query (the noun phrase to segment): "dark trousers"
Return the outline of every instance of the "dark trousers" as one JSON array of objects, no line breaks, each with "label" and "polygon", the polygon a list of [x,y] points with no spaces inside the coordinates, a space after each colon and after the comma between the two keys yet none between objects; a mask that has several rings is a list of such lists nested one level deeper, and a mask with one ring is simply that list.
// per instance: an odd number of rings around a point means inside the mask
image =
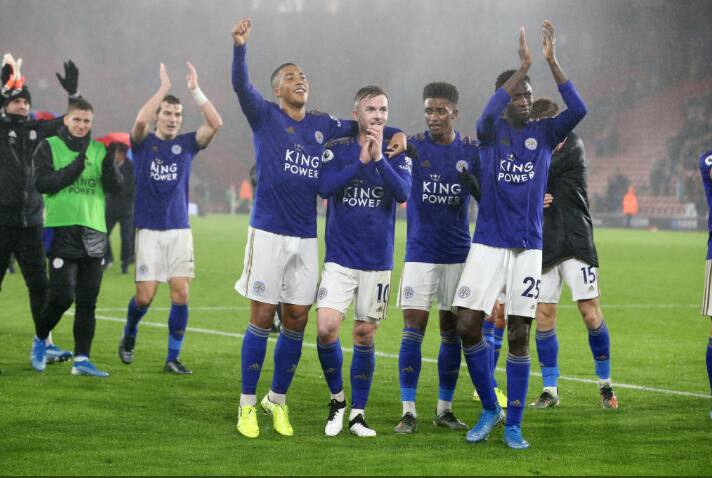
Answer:
[{"label": "dark trousers", "polygon": [[89,356],[95,329],[95,308],[102,278],[102,258],[94,258],[88,257],[76,259],[49,257],[49,290],[46,304],[41,313],[39,323],[36,332],[38,338],[45,339],[56,326],[70,306],[76,301],[74,326],[73,330],[75,342],[75,356],[80,355]]},{"label": "dark trousers", "polygon": [[41,311],[44,305],[48,286],[46,263],[46,257],[42,240],[42,232],[43,228],[41,225],[25,227],[20,227],[0,225],[0,288],[13,253],[19,265],[29,293],[30,305],[33,320],[37,326]]},{"label": "dark trousers", "polygon": [[[107,228],[107,236],[110,236],[113,229],[117,222],[120,226],[121,246],[121,263],[124,268],[128,267],[131,263],[135,262],[134,238],[133,215],[115,215],[107,210],[106,218]],[[106,264],[113,262],[114,258],[110,240],[108,240],[106,253],[104,258]]]}]

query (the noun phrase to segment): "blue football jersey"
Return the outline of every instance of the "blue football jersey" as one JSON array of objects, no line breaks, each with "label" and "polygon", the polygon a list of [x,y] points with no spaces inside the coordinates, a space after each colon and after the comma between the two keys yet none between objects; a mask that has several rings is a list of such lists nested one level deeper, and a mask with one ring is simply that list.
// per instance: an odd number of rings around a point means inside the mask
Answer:
[{"label": "blue football jersey", "polygon": [[417,149],[417,159],[413,160],[412,186],[407,208],[407,237],[405,261],[441,264],[465,263],[471,244],[468,209],[470,201],[470,192],[461,184],[460,173],[464,168],[479,179],[479,159],[477,142],[473,139],[456,132],[454,141],[448,145],[436,144],[428,131],[408,138],[408,143]]},{"label": "blue football jersey", "polygon": [[477,125],[479,143],[481,197],[473,242],[503,248],[542,249],[543,200],[546,189],[548,173],[553,150],[586,114],[586,107],[570,81],[558,86],[567,109],[556,117],[529,122],[521,129],[514,128],[501,116],[511,99],[504,89],[498,89],[488,103]]},{"label": "blue football jersey", "polygon": [[142,143],[132,143],[135,178],[135,194],[134,225],[138,228],[156,230],[185,229],[190,227],[188,217],[189,180],[193,158],[201,149],[196,140],[196,132],[179,134],[174,140],[161,140],[153,133],[148,134]]},{"label": "blue football jersey", "polygon": [[364,165],[359,159],[361,147],[354,136],[331,141],[324,152],[322,160],[324,164],[319,187],[320,195],[328,199],[325,243],[326,249],[325,262],[333,262],[345,267],[361,270],[391,270],[393,266],[393,255],[396,203],[406,201],[410,192],[412,163],[409,157],[402,154],[390,159],[386,158]]},{"label": "blue football jersey", "polygon": [[712,150],[711,150],[701,154],[699,161],[699,166],[708,206],[709,210],[708,223],[708,250],[706,258],[708,259],[712,259],[712,175]]}]

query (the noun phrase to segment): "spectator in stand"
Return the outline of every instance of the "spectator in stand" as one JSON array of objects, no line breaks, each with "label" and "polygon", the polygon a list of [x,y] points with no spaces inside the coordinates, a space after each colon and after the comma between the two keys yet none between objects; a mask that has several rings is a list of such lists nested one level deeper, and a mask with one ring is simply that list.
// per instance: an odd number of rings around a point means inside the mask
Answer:
[{"label": "spectator in stand", "polygon": [[[114,142],[109,145],[107,154],[111,156],[115,164],[124,179],[124,185],[119,192],[106,194],[106,219],[107,233],[109,237],[115,225],[119,222],[121,237],[121,274],[127,274],[129,265],[135,261],[134,242],[133,214],[135,191],[133,164],[127,157],[129,149],[125,143]],[[108,240],[104,262],[105,269],[112,265],[114,258],[110,242]]]},{"label": "spectator in stand", "polygon": [[634,186],[629,186],[628,191],[623,198],[622,210],[624,215],[626,219],[626,227],[630,228],[633,216],[637,215],[639,211],[637,197]]},{"label": "spectator in stand", "polygon": [[250,211],[253,199],[253,188],[251,183],[249,179],[245,179],[240,183],[239,196],[239,207],[241,211]]}]

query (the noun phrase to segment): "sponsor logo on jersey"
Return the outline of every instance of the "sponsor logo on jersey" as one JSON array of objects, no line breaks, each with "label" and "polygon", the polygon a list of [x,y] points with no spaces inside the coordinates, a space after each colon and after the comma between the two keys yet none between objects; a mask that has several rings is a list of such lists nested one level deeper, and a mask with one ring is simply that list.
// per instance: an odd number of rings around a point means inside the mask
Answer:
[{"label": "sponsor logo on jersey", "polygon": [[181,154],[182,150],[182,148],[180,145],[176,144],[175,144],[171,147],[171,151],[174,155],[178,155]]},{"label": "sponsor logo on jersey", "polygon": [[516,163],[514,155],[510,153],[506,159],[500,159],[499,166],[497,177],[498,182],[516,183],[524,183],[533,179],[535,174],[534,171],[534,164],[530,161],[525,163],[517,162]]},{"label": "sponsor logo on jersey", "polygon": [[62,258],[56,258],[52,261],[52,265],[54,269],[61,269],[64,264],[64,262]]},{"label": "sponsor logo on jersey", "polygon": [[320,287],[318,291],[317,298],[318,300],[322,300],[327,297],[328,293],[328,292],[327,288],[323,287]]},{"label": "sponsor logo on jersey", "polygon": [[363,186],[361,181],[356,181],[345,187],[342,199],[342,203],[350,207],[363,207],[376,208],[381,205],[384,193],[384,190],[382,186]]},{"label": "sponsor logo on jersey", "polygon": [[177,179],[178,163],[164,164],[160,158],[154,158],[150,166],[150,177],[155,181],[176,181]]},{"label": "sponsor logo on jersey", "polygon": [[525,146],[528,150],[532,151],[536,149],[538,145],[538,143],[536,139],[532,137],[525,139]]},{"label": "sponsor logo on jersey", "polygon": [[471,292],[470,288],[466,286],[463,286],[458,289],[457,294],[459,298],[464,299],[469,297],[471,293]]},{"label": "sponsor logo on jersey", "polygon": [[257,295],[261,295],[265,292],[266,288],[264,282],[260,281],[255,281],[253,284],[253,290]]},{"label": "sponsor logo on jersey", "polygon": [[463,199],[461,196],[462,190],[461,184],[457,183],[453,183],[441,182],[441,176],[437,174],[430,174],[432,181],[422,181],[422,192],[421,199],[423,203],[432,204],[458,205],[462,203]]},{"label": "sponsor logo on jersey", "polygon": [[322,132],[317,130],[314,134],[316,141],[320,144],[322,144],[324,140],[324,137]]},{"label": "sponsor logo on jersey", "polygon": [[288,148],[285,153],[283,170],[291,174],[309,178],[318,179],[318,169],[320,165],[320,156],[312,156],[305,154],[303,146],[300,144],[294,144],[294,150]]},{"label": "sponsor logo on jersey", "polygon": [[79,177],[75,182],[70,185],[68,189],[69,193],[76,194],[95,195],[97,183],[96,179],[90,179]]},{"label": "sponsor logo on jersey", "polygon": [[412,159],[406,156],[403,163],[398,166],[400,169],[408,171],[410,174],[412,171]]},{"label": "sponsor logo on jersey", "polygon": [[458,172],[462,172],[468,170],[468,166],[466,161],[464,160],[459,160],[456,164],[456,168]]},{"label": "sponsor logo on jersey", "polygon": [[411,299],[414,295],[414,291],[412,287],[408,286],[406,286],[403,290],[403,297],[406,299]]}]

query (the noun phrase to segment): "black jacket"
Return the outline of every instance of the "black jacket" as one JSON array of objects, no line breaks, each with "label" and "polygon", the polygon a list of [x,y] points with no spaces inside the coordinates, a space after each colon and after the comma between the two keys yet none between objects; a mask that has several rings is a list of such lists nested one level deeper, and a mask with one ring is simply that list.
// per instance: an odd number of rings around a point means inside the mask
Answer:
[{"label": "black jacket", "polygon": [[542,267],[545,269],[569,258],[577,258],[591,265],[598,267],[598,259],[593,237],[593,227],[589,209],[586,178],[585,153],[583,143],[574,133],[570,133],[560,149],[553,154],[548,176],[547,192],[553,195],[553,201],[550,207],[544,209],[543,238],[543,256]]},{"label": "black jacket", "polygon": [[115,217],[129,216],[133,214],[135,195],[135,182],[133,162],[126,158],[118,168],[123,178],[123,184],[121,190],[117,193],[106,192],[106,206],[107,218],[110,214]]},{"label": "black jacket", "polygon": [[[72,137],[65,127],[61,127],[58,135],[72,151],[80,153],[72,163],[59,170],[54,170],[51,147],[47,141],[42,141],[35,152],[33,157],[36,170],[36,180],[35,184],[38,191],[49,195],[54,194],[72,184],[81,174],[85,165],[85,153],[89,144],[90,134],[83,138]],[[84,226],[72,226],[51,228],[52,239],[48,254],[53,257],[75,258],[92,257],[103,257],[106,249],[106,234]],[[121,174],[115,166],[112,158],[108,154],[104,159],[102,165],[102,185],[105,192],[119,192],[123,181]]]},{"label": "black jacket", "polygon": [[25,117],[14,115],[0,116],[0,224],[20,227],[41,225],[43,221],[43,206],[42,195],[35,189],[33,176],[34,170],[32,159],[34,151],[43,139],[56,135],[59,129],[63,124],[63,117],[51,120],[29,120]]}]

